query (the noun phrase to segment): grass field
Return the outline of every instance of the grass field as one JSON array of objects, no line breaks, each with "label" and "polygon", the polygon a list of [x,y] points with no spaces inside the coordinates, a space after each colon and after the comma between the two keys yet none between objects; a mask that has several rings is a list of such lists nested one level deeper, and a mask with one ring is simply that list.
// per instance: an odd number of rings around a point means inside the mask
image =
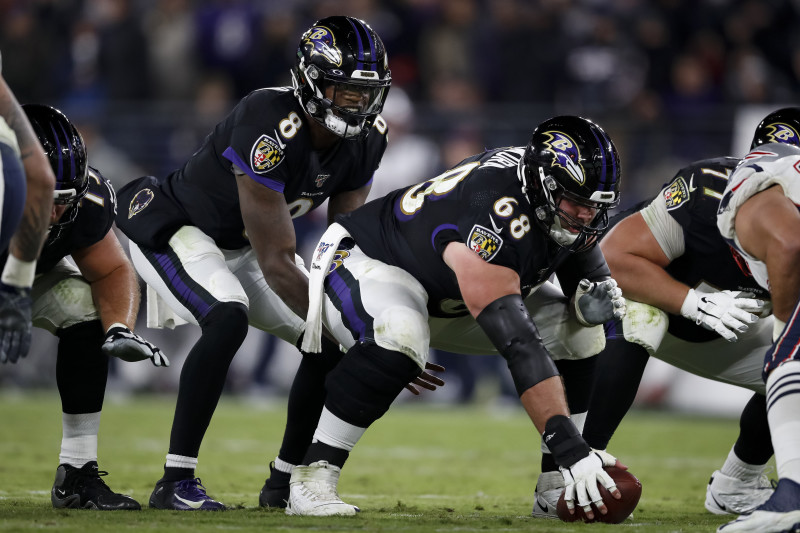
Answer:
[{"label": "grass field", "polygon": [[112,473],[105,479],[114,490],[130,494],[143,504],[143,512],[113,513],[52,509],[49,494],[58,460],[60,440],[60,409],[57,396],[49,394],[19,395],[0,395],[0,531],[51,531],[64,532],[127,531],[166,532],[221,531],[365,531],[398,532],[526,531],[549,532],[627,531],[646,532],[710,532],[730,518],[711,515],[702,508],[706,484],[712,471],[720,466],[737,434],[736,420],[686,417],[650,412],[634,412],[625,420],[609,450],[625,462],[643,483],[643,495],[633,520],[620,525],[572,524],[531,518],[532,495],[539,470],[539,439],[521,408],[493,411],[484,407],[455,408],[409,403],[396,406],[365,435],[351,456],[338,487],[344,500],[362,507],[359,516],[344,518],[298,518],[259,508],[256,501],[271,460],[278,450],[285,415],[283,405],[259,405],[229,397],[223,399],[204,442],[197,472],[211,495],[233,508],[225,513],[186,513],[148,510],[145,506],[154,483],[160,477],[167,446],[174,399],[170,397],[139,397],[126,401],[107,400],[103,413],[99,451],[100,468]]}]

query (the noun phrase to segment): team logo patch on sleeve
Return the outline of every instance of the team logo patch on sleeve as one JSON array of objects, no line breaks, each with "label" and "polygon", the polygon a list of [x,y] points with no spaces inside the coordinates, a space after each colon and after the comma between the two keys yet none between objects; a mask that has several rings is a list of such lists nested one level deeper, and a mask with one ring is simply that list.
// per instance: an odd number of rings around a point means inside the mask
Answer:
[{"label": "team logo patch on sleeve", "polygon": [[137,192],[132,199],[129,205],[129,210],[128,219],[144,210],[154,198],[154,194],[152,190],[146,188]]},{"label": "team logo patch on sleeve", "polygon": [[683,177],[677,177],[663,192],[666,204],[668,210],[676,208],[689,199],[690,196],[689,189]]},{"label": "team logo patch on sleeve", "polygon": [[264,133],[254,144],[251,153],[251,165],[253,170],[257,173],[265,173],[271,171],[283,161],[284,157],[284,151],[279,142]]},{"label": "team logo patch on sleeve", "polygon": [[468,246],[483,259],[488,262],[496,256],[502,245],[503,239],[494,232],[480,225],[475,225],[471,230],[468,241]]}]

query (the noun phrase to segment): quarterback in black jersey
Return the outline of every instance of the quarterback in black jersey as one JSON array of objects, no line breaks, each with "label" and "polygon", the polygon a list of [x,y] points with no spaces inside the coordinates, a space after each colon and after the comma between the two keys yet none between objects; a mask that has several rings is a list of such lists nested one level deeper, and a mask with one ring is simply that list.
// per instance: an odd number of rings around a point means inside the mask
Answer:
[{"label": "quarterback in black jersey", "polygon": [[367,428],[385,413],[404,385],[423,370],[430,347],[438,342],[431,335],[431,321],[437,318],[475,325],[483,332],[483,353],[498,352],[506,359],[520,399],[540,434],[544,434],[566,479],[568,505],[580,504],[588,513],[590,501],[601,504],[597,482],[619,494],[602,467],[617,462],[613,457],[591,451],[570,418],[558,370],[523,299],[556,273],[567,295],[575,300],[558,318],[566,322],[569,314],[587,328],[624,314],[624,302],[595,243],[607,225],[607,209],[618,202],[619,164],[616,150],[603,129],[580,117],[563,116],[540,123],[527,146],[491,150],[467,159],[438,177],[384,196],[337,220],[323,235],[311,264],[309,311],[302,348],[318,352],[322,322],[348,352],[327,377],[323,411],[302,462],[291,471],[286,513],[300,515],[353,515],[359,508],[342,501],[335,492],[340,472],[351,450]]},{"label": "quarterback in black jersey", "polygon": [[[755,392],[741,415],[741,433],[721,469],[714,472],[707,487],[705,507],[714,514],[748,513],[768,499],[773,491],[763,473],[773,453],[766,416],[765,385],[761,376],[764,354],[772,342],[773,317],[769,316],[770,294],[751,276],[742,257],[723,239],[717,227],[717,210],[730,176],[741,160],[731,156],[695,162],[679,171],[652,201],[645,202],[611,222],[614,227],[600,244],[613,273],[628,300],[628,313],[623,320],[608,324],[606,349],[598,357],[595,388],[583,436],[595,448],[604,449],[632,403],[650,355],[702,377],[751,389]],[[794,145],[800,143],[800,108],[786,108],[771,113],[756,127],[752,147],[777,140]],[[540,486],[553,491],[549,496],[537,493],[537,499],[552,500],[558,487],[543,481]]]},{"label": "quarterback in black jersey", "polygon": [[[163,178],[143,177],[121,188],[117,224],[130,240],[131,257],[138,272],[158,297],[159,316],[148,316],[149,325],[156,327],[184,322],[200,325],[202,333],[183,365],[164,477],[158,481],[149,501],[152,508],[184,510],[223,510],[225,505],[210,498],[194,475],[200,446],[222,392],[230,362],[244,340],[250,324],[296,345],[303,331],[308,302],[308,275],[296,252],[296,240],[292,221],[328,201],[328,219],[363,205],[387,143],[387,125],[379,115],[391,82],[386,51],[378,35],[364,22],[347,16],[333,16],[318,21],[302,35],[292,73],[293,87],[265,88],[249,93],[207,137],[198,151],[179,169]],[[326,340],[326,357],[303,358],[303,364],[330,366],[342,357],[337,345]]]},{"label": "quarterback in black jersey", "polygon": [[[35,277],[36,261],[46,234],[53,205],[54,175],[40,144],[13,93],[0,73],[0,177],[3,181],[0,193],[0,254],[8,253],[0,280],[0,363],[15,362],[29,352],[31,336],[31,302],[30,291]],[[3,63],[0,57],[0,71]]]},{"label": "quarterback in black jersey", "polygon": [[32,287],[32,318],[34,326],[47,330],[59,338],[56,366],[56,380],[62,404],[62,438],[60,460],[51,494],[53,507],[110,510],[140,510],[140,505],[130,497],[113,492],[100,478],[106,473],[97,469],[97,438],[108,372],[108,355],[131,361],[150,359],[156,366],[169,365],[160,350],[131,331],[136,319],[139,303],[139,287],[135,272],[112,229],[116,208],[115,195],[110,183],[96,170],[88,166],[85,147],[79,133],[63,113],[47,105],[27,104],[22,107],[30,122],[56,177],[55,196],[49,233],[36,265],[36,277]]}]

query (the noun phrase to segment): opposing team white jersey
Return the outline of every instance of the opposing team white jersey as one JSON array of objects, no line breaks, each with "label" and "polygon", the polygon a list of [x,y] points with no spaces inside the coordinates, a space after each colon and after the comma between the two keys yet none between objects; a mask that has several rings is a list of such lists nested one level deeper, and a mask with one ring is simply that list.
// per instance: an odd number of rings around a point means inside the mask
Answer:
[{"label": "opposing team white jersey", "polygon": [[755,280],[763,287],[769,289],[769,282],[766,264],[745,252],[736,236],[734,222],[739,208],[752,196],[774,185],[780,185],[786,195],[795,205],[800,206],[800,148],[791,145],[772,143],[759,146],[748,154],[731,175],[720,203],[717,219],[717,224],[722,236],[745,260]]}]

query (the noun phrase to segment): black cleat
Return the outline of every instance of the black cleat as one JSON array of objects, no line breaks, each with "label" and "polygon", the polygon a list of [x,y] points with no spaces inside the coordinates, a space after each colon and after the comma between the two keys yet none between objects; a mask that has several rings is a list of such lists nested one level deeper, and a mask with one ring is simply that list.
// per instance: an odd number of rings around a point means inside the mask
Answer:
[{"label": "black cleat", "polygon": [[208,496],[199,478],[176,481],[158,481],[149,499],[149,507],[157,509],[192,511],[226,511],[225,505]]},{"label": "black cleat", "polygon": [[290,490],[289,485],[291,474],[276,470],[274,466],[274,462],[270,462],[270,476],[266,481],[259,495],[259,504],[262,507],[279,508],[286,508]]},{"label": "black cleat", "polygon": [[59,465],[51,492],[51,501],[54,508],[77,508],[101,510],[141,510],[140,504],[129,496],[113,492],[100,477],[106,476],[109,472],[99,470],[96,461],[90,461],[80,468],[65,464]]}]

